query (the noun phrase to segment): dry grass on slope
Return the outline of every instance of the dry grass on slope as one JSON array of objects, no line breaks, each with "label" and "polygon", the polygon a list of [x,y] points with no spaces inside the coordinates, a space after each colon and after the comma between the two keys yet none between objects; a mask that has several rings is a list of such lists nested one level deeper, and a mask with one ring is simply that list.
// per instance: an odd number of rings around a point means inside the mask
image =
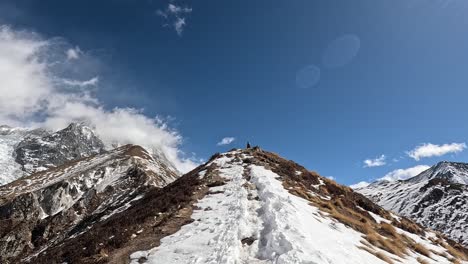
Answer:
[{"label": "dry grass on slope", "polygon": [[418,257],[417,260],[420,264],[428,264],[430,263],[420,257]]},{"label": "dry grass on slope", "polygon": [[387,256],[384,253],[380,251],[376,251],[366,246],[358,246],[359,249],[366,251],[371,254],[375,256],[388,263],[389,264],[393,264],[394,262]]},{"label": "dry grass on slope", "polygon": [[429,257],[431,256],[431,252],[425,247],[421,244],[417,243],[415,243],[411,245],[413,250],[418,253],[427,257]]},{"label": "dry grass on slope", "polygon": [[411,233],[421,236],[424,236],[425,232],[423,227],[422,227],[416,223],[404,217],[400,217],[400,220],[392,219],[392,225],[408,232]]},{"label": "dry grass on slope", "polygon": [[409,246],[405,244],[399,237],[395,238],[391,238],[385,237],[379,234],[374,232],[375,233],[370,233],[365,236],[364,238],[371,244],[376,247],[386,251],[394,255],[396,255],[400,257],[405,257],[403,256],[408,254],[407,247]]},{"label": "dry grass on slope", "polygon": [[442,241],[442,246],[447,249],[448,253],[454,257],[456,259],[458,259],[466,261],[468,260],[468,258],[465,252],[463,252],[459,245],[455,245],[455,247],[447,243],[443,242]]},{"label": "dry grass on slope", "polygon": [[[417,243],[407,236],[398,233],[396,227],[413,234],[424,237],[426,234],[424,228],[410,220],[403,217],[395,220],[391,214],[362,195],[345,186],[340,185],[333,181],[320,176],[316,173],[307,170],[293,161],[282,159],[279,155],[253,148],[249,153],[255,157],[252,162],[271,170],[280,176],[284,186],[290,193],[303,198],[344,225],[364,234],[365,242],[365,250],[389,263],[394,263],[384,253],[373,249],[377,248],[403,258],[411,252],[415,252],[423,256],[431,257],[431,252],[421,244]],[[466,260],[467,252],[462,246],[451,241],[450,244],[438,242],[432,243],[445,247],[455,260]],[[369,213],[369,211],[392,223],[378,223]],[[450,241],[444,237],[442,241]],[[450,260],[449,256],[443,256]]]}]

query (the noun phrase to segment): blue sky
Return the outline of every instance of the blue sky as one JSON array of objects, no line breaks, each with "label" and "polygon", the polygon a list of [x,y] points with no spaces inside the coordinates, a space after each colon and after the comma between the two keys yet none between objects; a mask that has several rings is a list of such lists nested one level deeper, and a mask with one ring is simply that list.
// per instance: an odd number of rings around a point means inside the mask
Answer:
[{"label": "blue sky", "polygon": [[[468,4],[463,1],[385,1],[381,0],[329,1],[241,1],[141,1],[119,0],[110,1],[2,0],[0,4],[0,22],[16,29],[25,29],[37,32],[46,38],[62,38],[95,59],[93,66],[99,69],[99,87],[94,92],[105,108],[128,107],[143,109],[146,116],[164,116],[183,137],[182,151],[205,159],[215,152],[244,146],[246,141],[278,153],[326,176],[333,176],[339,183],[348,184],[380,178],[393,170],[410,168],[420,165],[431,165],[441,160],[467,161],[468,155],[463,144],[467,141],[466,100],[468,93],[468,41],[466,12]],[[420,156],[409,157],[408,152],[425,143],[432,143],[419,151]],[[217,145],[225,137],[234,137],[234,141],[227,145]],[[366,167],[366,159],[378,159],[368,164],[380,166]],[[169,5],[180,9],[170,10]]]}]

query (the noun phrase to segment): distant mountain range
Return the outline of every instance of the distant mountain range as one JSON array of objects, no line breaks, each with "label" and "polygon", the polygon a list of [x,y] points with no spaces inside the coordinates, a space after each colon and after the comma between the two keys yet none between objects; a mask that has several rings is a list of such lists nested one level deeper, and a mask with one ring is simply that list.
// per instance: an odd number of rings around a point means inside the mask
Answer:
[{"label": "distant mountain range", "polygon": [[[54,132],[48,131],[44,129],[36,129],[14,128],[6,126],[0,126],[0,185],[8,183],[18,178],[59,166],[66,163],[66,162],[102,153],[122,144],[116,141],[111,145],[106,146],[90,127],[79,123],[71,123],[67,128]],[[175,167],[168,160],[161,151],[150,154],[159,160],[175,171]]]},{"label": "distant mountain range", "polygon": [[416,176],[410,179],[391,182],[387,181],[380,181],[373,183],[366,187],[355,189],[359,192],[365,195],[386,209],[401,215],[412,219],[423,226],[440,231],[452,239],[468,246],[468,163],[450,162],[445,161],[437,164]]}]

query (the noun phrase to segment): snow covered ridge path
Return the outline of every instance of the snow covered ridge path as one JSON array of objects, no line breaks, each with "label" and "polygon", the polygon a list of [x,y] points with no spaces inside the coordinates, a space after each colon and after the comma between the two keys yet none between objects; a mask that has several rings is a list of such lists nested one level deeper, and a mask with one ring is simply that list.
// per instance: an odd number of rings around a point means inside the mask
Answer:
[{"label": "snow covered ridge path", "polygon": [[[217,165],[220,177],[226,181],[224,185],[211,187],[207,195],[196,204],[192,216],[193,222],[184,226],[177,232],[162,239],[159,246],[146,251],[137,251],[130,255],[131,263],[165,263],[169,264],[184,263],[196,264],[203,263],[272,263],[281,264],[304,263],[433,263],[452,263],[456,256],[450,256],[447,249],[435,242],[436,233],[422,231],[424,235],[420,236],[392,226],[389,232],[393,232],[396,237],[403,237],[416,245],[414,249],[401,249],[402,253],[385,251],[391,246],[380,245],[387,240],[381,235],[381,242],[367,242],[362,233],[337,221],[312,204],[310,200],[302,198],[285,189],[280,175],[263,166],[252,164],[259,158],[238,150],[221,155],[205,166]],[[320,192],[314,193],[309,191],[305,196],[327,201],[332,199]],[[384,223],[390,225],[391,221],[369,211],[370,216],[378,224]],[[318,178],[319,183],[309,187],[317,190],[326,185],[323,179]],[[204,178],[206,171],[201,171],[198,176]],[[303,171],[294,171],[295,176],[301,175]],[[393,221],[399,221],[397,217],[390,216]],[[265,166],[279,166],[271,163]]]},{"label": "snow covered ridge path", "polygon": [[[364,196],[304,168],[273,153],[254,148],[216,154],[207,162],[165,186],[144,185],[141,180],[151,178],[151,166],[140,166],[138,171],[130,170],[122,175],[125,180],[97,192],[91,192],[79,205],[39,220],[36,213],[19,229],[26,252],[16,251],[17,257],[4,260],[0,254],[0,263],[32,263],[36,264],[89,263],[208,264],[287,264],[298,263],[302,264],[429,263],[467,263],[467,250],[457,244],[402,217],[397,216],[383,209]],[[5,245],[14,246],[17,239],[11,231],[8,237],[0,237],[0,250],[11,252]],[[17,192],[27,194],[37,189],[35,184],[25,186],[16,182],[15,186]],[[142,152],[132,154],[137,160],[150,158]],[[53,179],[61,179],[69,170],[54,174]],[[74,220],[72,230],[59,227]],[[115,178],[114,172],[104,174],[111,179]],[[168,177],[162,169],[156,175]],[[29,210],[27,206],[21,211],[13,211],[19,214]],[[0,225],[1,235],[6,225]],[[46,240],[57,236],[58,240]]]},{"label": "snow covered ridge path", "polygon": [[[330,220],[324,222],[317,209],[308,205],[307,201],[288,193],[283,187],[276,174],[260,166],[231,162],[232,158],[213,161],[220,166],[220,176],[229,181],[223,186],[211,188],[212,195],[208,195],[197,204],[198,209],[191,217],[198,220],[184,227],[177,233],[163,239],[161,246],[149,251],[135,253],[131,255],[132,263],[140,263],[141,259],[146,259],[150,263],[165,263],[169,264],[184,263],[296,263],[365,263],[371,257],[367,252],[358,250],[355,245],[359,243],[360,235],[350,229],[349,236],[343,236],[342,244],[353,247],[348,249],[336,245],[337,241],[333,241],[333,235],[338,238],[340,232],[327,227],[334,222]],[[245,170],[250,176],[250,184],[243,175]],[[258,191],[250,185],[254,183]],[[338,234],[331,233],[332,229]]]}]

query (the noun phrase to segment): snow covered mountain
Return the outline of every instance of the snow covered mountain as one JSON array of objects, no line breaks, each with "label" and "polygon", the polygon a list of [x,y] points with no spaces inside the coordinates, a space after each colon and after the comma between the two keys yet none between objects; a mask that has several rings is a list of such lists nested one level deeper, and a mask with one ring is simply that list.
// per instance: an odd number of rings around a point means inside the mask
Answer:
[{"label": "snow covered mountain", "polygon": [[[113,155],[103,154],[44,172],[14,182],[1,188],[0,220],[7,225],[0,225],[0,254],[2,263],[165,263],[275,263],[279,264],[304,263],[468,263],[467,249],[435,232],[424,229],[406,218],[396,216],[375,204],[364,196],[274,154],[257,148],[231,151],[213,156],[209,161],[164,187],[157,183],[166,182],[168,171],[153,168],[152,158],[137,146],[116,150]],[[122,166],[118,164],[134,164],[130,166]],[[144,165],[135,165],[136,160]],[[152,175],[147,171],[158,171]]]},{"label": "snow covered mountain", "polygon": [[104,145],[89,127],[76,123],[72,123],[67,128],[54,132],[47,131],[43,129],[36,129],[32,130],[23,128],[13,128],[6,126],[0,126],[0,185],[2,185],[24,176],[58,166],[72,160],[97,154],[104,151]]},{"label": "snow covered mountain", "polygon": [[[0,186],[25,176],[59,166],[74,160],[102,153],[106,150],[110,150],[124,145],[127,143],[115,142],[108,142],[106,145],[91,128],[81,123],[71,123],[67,128],[54,132],[48,131],[44,129],[37,129],[15,128],[4,126],[0,126]],[[179,173],[173,163],[169,161],[165,154],[159,148],[149,148],[152,146],[144,146],[151,154],[154,159],[166,164],[164,165],[173,171]]]},{"label": "snow covered mountain", "polygon": [[357,191],[365,195],[386,209],[407,217],[426,227],[440,231],[452,239],[466,245],[468,245],[468,163],[444,162],[440,162],[429,169],[414,177],[407,180],[394,182],[382,181],[376,182],[366,187],[357,189]]},{"label": "snow covered mountain", "polygon": [[72,123],[66,128],[50,134],[46,134],[42,137],[32,136],[26,136],[15,148],[15,161],[22,166],[22,169],[28,174],[46,170],[63,164],[68,161],[93,155],[98,154],[104,151],[104,144],[94,133],[92,129],[82,124]]},{"label": "snow covered mountain", "polygon": [[128,208],[131,202],[142,198],[146,191],[164,186],[176,179],[179,175],[166,167],[165,163],[154,159],[142,147],[128,145],[94,156],[76,160],[43,172],[36,173],[0,187],[0,263],[19,263],[11,260],[21,256],[29,256],[25,253],[37,253],[65,240],[71,239],[88,230],[95,222],[103,221],[111,216]]}]

